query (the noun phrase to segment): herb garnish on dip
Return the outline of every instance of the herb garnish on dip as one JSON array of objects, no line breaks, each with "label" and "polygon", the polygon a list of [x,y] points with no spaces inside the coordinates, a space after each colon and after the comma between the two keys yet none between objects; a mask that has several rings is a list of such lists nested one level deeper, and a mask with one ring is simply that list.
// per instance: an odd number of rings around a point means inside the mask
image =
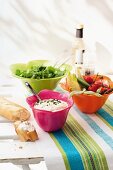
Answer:
[{"label": "herb garnish on dip", "polygon": [[34,107],[35,109],[44,110],[55,112],[56,111],[62,110],[68,107],[68,104],[64,101],[56,99],[47,99],[39,101],[39,103],[36,103]]}]

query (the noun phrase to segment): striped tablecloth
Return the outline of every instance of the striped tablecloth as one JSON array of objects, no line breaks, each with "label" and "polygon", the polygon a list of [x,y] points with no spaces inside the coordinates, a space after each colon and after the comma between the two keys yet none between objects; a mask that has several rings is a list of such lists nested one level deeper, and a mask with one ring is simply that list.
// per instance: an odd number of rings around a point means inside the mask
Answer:
[{"label": "striped tablecloth", "polygon": [[[98,111],[97,113],[89,115],[82,113],[77,109],[75,105],[71,109],[69,114],[65,125],[63,129],[50,134],[43,131],[43,130],[36,126],[39,134],[39,137],[38,146],[42,152],[47,166],[48,170],[109,170],[113,170],[113,104],[109,101],[107,101],[103,108]],[[1,89],[1,92],[6,92],[2,94],[9,96],[13,94],[15,99],[19,99],[15,101],[21,102],[19,104],[25,102],[25,96],[24,99],[21,95],[22,93],[23,94],[20,89],[15,87],[14,90],[11,86],[10,88],[2,87],[5,89]],[[20,100],[18,97],[20,96]],[[60,90],[59,88],[58,91]]]},{"label": "striped tablecloth", "polygon": [[67,119],[67,121],[63,129],[50,134],[51,137],[55,144],[52,148],[53,152],[51,151],[49,158],[51,159],[45,159],[47,164],[48,170],[58,170],[56,169],[63,170],[109,170],[113,170],[113,104],[109,101],[107,101],[103,108],[98,111],[97,113],[88,115],[88,114],[81,113],[74,105],[72,109],[71,109]]}]

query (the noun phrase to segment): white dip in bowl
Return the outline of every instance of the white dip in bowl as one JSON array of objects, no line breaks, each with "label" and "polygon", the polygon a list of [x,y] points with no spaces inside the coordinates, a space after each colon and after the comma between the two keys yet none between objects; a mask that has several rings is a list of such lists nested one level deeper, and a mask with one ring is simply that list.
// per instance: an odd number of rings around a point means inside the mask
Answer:
[{"label": "white dip in bowl", "polygon": [[34,107],[36,109],[50,111],[54,112],[62,110],[68,107],[68,104],[64,101],[56,99],[47,99],[39,101],[39,103],[36,103]]}]

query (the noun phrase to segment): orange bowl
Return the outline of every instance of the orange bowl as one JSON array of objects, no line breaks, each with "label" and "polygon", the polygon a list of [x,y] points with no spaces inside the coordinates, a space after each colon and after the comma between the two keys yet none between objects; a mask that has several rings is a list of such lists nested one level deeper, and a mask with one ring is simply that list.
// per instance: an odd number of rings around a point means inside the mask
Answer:
[{"label": "orange bowl", "polygon": [[[105,103],[111,93],[113,93],[113,92],[112,92],[108,94],[104,94],[100,96],[85,94],[74,94],[72,97],[73,100],[75,104],[80,111],[85,113],[90,114],[97,112]],[[69,84],[68,86],[67,81],[64,82],[59,84],[61,85],[60,86],[65,90],[69,92],[71,92],[70,89]],[[110,87],[113,88],[113,83],[109,77],[105,76],[103,76],[104,80],[108,80],[109,82]],[[92,75],[92,77],[94,80],[96,76],[96,80],[98,80],[100,76],[94,75]]]},{"label": "orange bowl", "polygon": [[82,94],[78,95],[74,94],[72,97],[75,104],[81,112],[83,112],[89,114],[97,112],[105,103],[109,96],[108,94],[100,96],[92,95]]}]

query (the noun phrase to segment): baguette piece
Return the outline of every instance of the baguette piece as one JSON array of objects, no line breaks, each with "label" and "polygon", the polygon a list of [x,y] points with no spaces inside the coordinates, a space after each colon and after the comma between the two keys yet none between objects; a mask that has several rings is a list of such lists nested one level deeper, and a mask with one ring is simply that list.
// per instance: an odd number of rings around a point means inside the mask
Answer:
[{"label": "baguette piece", "polygon": [[31,123],[27,121],[22,121],[24,122],[20,121],[16,121],[14,124],[15,130],[16,132],[19,137],[19,138],[22,142],[31,141],[33,142],[34,141],[38,139],[38,136],[36,131],[34,127]]},{"label": "baguette piece", "polygon": [[30,116],[30,112],[25,108],[17,104],[6,99],[7,98],[0,97],[0,115],[6,118],[11,121],[24,120],[28,120]]}]

